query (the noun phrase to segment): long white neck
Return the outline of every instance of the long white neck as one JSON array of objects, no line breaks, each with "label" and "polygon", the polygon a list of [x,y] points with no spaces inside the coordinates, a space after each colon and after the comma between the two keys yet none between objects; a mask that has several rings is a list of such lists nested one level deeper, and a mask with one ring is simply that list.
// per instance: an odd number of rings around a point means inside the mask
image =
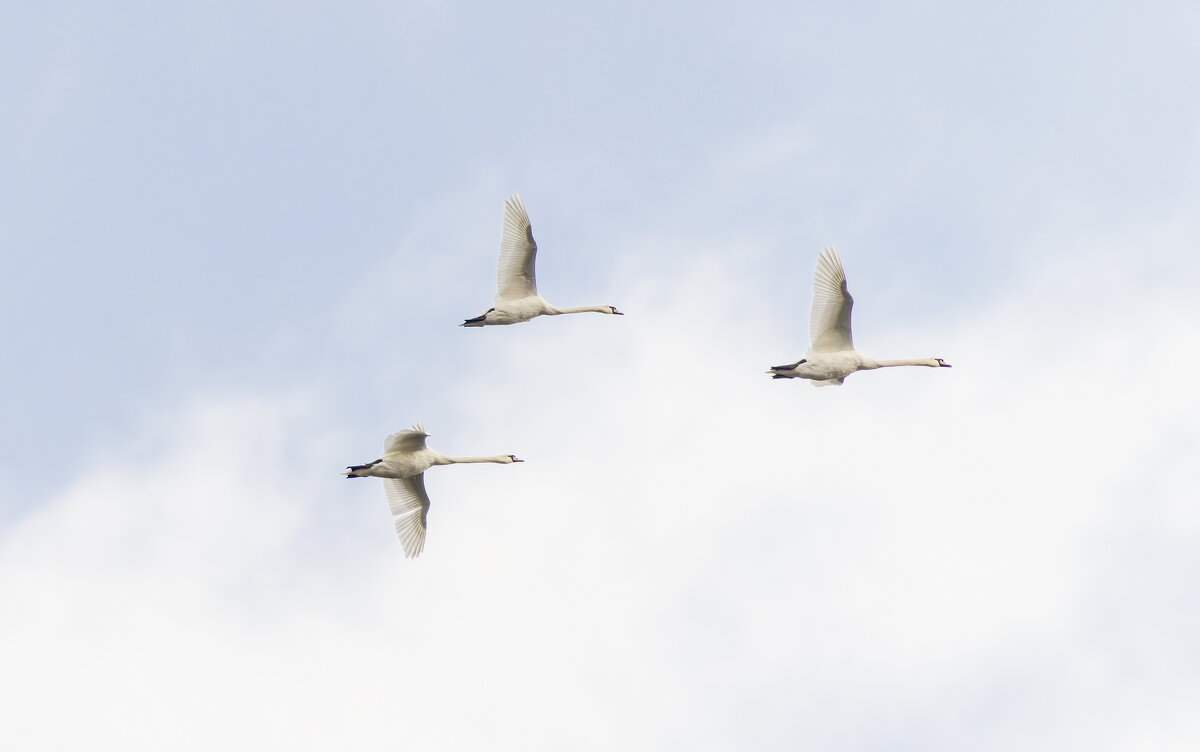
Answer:
[{"label": "long white neck", "polygon": [[483,463],[487,462],[496,463],[511,463],[512,459],[510,455],[502,455],[479,457],[451,457],[443,455],[439,455],[435,462],[435,464]]},{"label": "long white neck", "polygon": [[875,360],[865,358],[861,369],[866,370],[888,367],[907,366],[916,366],[939,367],[939,364],[936,359],[929,358],[911,359]]},{"label": "long white neck", "polygon": [[612,313],[611,306],[599,305],[597,306],[581,306],[575,307],[557,308],[553,306],[548,306],[547,314],[552,315],[569,314],[574,313],[587,312]]}]

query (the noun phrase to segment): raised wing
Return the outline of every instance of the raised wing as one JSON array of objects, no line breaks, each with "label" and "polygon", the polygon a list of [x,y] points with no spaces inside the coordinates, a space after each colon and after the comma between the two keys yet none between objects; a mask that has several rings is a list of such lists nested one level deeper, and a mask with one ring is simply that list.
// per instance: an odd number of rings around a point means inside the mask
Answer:
[{"label": "raised wing", "polygon": [[412,428],[399,431],[390,435],[385,439],[384,448],[384,454],[399,453],[408,453],[427,448],[425,440],[428,435],[422,424],[420,422]]},{"label": "raised wing", "polygon": [[405,479],[387,478],[383,479],[384,487],[388,498],[390,509],[395,518],[395,528],[404,550],[406,558],[414,558],[422,552],[425,540],[427,514],[430,504],[423,480],[423,473]]},{"label": "raised wing", "polygon": [[519,195],[514,194],[507,199],[505,203],[497,272],[497,302],[521,298],[536,294],[535,263],[537,247],[533,237],[530,221]]},{"label": "raised wing", "polygon": [[811,350],[815,352],[835,352],[853,349],[851,318],[853,299],[847,288],[846,278],[836,246],[827,246],[819,256],[814,277],[814,290],[810,318]]}]

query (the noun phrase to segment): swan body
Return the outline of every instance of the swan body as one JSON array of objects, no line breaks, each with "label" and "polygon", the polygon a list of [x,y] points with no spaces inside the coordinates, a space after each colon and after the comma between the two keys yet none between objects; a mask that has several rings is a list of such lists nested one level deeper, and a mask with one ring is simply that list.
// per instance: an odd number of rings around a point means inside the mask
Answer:
[{"label": "swan body", "polygon": [[384,487],[395,522],[395,527],[407,558],[414,558],[422,552],[425,540],[427,515],[430,503],[424,484],[423,473],[429,468],[436,465],[489,462],[507,464],[524,461],[511,454],[479,457],[448,457],[428,448],[425,439],[429,436],[421,423],[411,428],[389,435],[385,441],[383,454],[379,459],[361,465],[349,466],[343,474],[348,478],[377,477],[384,479]]},{"label": "swan body", "polygon": [[559,308],[551,305],[537,293],[535,267],[537,247],[527,213],[519,195],[514,194],[505,201],[500,250],[497,268],[497,290],[492,307],[479,316],[466,320],[459,326],[474,327],[522,323],[538,316],[588,312],[624,315],[612,305],[602,305]]},{"label": "swan body", "polygon": [[810,319],[810,334],[813,342],[803,358],[794,363],[772,367],[768,372],[774,378],[800,378],[810,380],[814,386],[842,385],[847,376],[858,371],[900,366],[952,367],[940,358],[877,360],[867,357],[854,348],[851,327],[851,314],[854,301],[848,290],[845,275],[836,246],[829,246],[819,255],[814,280],[814,290]]}]

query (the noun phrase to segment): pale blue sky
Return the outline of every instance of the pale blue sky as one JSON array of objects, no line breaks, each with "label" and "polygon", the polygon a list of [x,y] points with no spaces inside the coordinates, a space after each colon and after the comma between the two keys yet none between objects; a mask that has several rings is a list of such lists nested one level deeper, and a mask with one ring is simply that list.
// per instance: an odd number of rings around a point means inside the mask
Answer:
[{"label": "pale blue sky", "polygon": [[[721,237],[764,238],[776,245],[762,275],[792,287],[809,265],[812,249],[834,240],[879,257],[881,272],[931,274],[950,303],[992,293],[994,279],[1012,274],[1013,246],[1045,224],[1140,218],[1174,202],[1195,174],[1197,103],[1190,91],[1197,56],[1190,43],[1195,14],[1186,3],[1139,6],[1028,3],[965,12],[958,3],[814,5],[632,4],[588,12],[545,4],[470,4],[201,3],[188,9],[146,2],[124,6],[26,6],[8,9],[3,86],[10,100],[2,194],[10,212],[5,229],[4,318],[13,322],[8,359],[15,393],[3,416],[30,429],[6,434],[3,451],[20,467],[55,453],[64,434],[98,441],[145,405],[197,380],[234,379],[282,329],[310,326],[377,263],[436,197],[488,179],[502,192],[525,190],[540,207],[538,227],[570,229],[571,243],[594,249],[624,233],[708,232]],[[581,253],[569,262],[582,278],[604,268],[599,254]],[[441,246],[411,250],[445,256],[459,251]]]},{"label": "pale blue sky", "polygon": [[[1200,729],[1181,700],[1200,688],[1189,585],[1197,575],[1195,347],[1200,135],[1194,3],[609,3],[117,3],[0,4],[0,202],[0,363],[0,594],[14,606],[0,699],[26,709],[22,750],[80,741],[154,750],[198,702],[212,709],[199,749],[228,734],[293,748],[544,749],[730,749],[948,750],[1189,749]],[[944,356],[953,371],[860,374],[838,391],[770,381],[761,371],[804,352],[812,265],[821,246],[839,243],[855,297],[856,344],[877,357]],[[447,454],[519,453],[525,466],[437,470],[427,553],[404,562],[378,486],[338,480],[343,465],[373,458],[384,435],[421,419]],[[479,332],[453,326],[490,305],[502,200],[521,192],[540,242],[539,287],[552,303],[619,305],[625,319],[579,316]],[[107,686],[94,737],[68,726],[38,742],[35,726]],[[139,708],[144,725],[111,720]]]}]

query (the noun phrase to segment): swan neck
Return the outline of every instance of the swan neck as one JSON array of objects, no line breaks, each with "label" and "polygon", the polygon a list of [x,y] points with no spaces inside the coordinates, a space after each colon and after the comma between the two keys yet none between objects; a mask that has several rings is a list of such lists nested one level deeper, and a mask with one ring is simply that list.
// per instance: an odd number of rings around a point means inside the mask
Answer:
[{"label": "swan neck", "polygon": [[452,457],[441,455],[438,460],[437,464],[448,464],[481,463],[487,462],[498,463],[509,463],[511,458],[507,455],[503,455],[480,457]]},{"label": "swan neck", "polygon": [[888,367],[909,366],[924,366],[937,365],[936,361],[932,361],[927,358],[920,358],[916,359],[867,360],[864,364],[864,369],[871,369]]},{"label": "swan neck", "polygon": [[576,313],[585,312],[597,312],[606,313],[610,312],[610,306],[583,306],[559,308],[552,306],[547,306],[549,315],[555,315]]}]

